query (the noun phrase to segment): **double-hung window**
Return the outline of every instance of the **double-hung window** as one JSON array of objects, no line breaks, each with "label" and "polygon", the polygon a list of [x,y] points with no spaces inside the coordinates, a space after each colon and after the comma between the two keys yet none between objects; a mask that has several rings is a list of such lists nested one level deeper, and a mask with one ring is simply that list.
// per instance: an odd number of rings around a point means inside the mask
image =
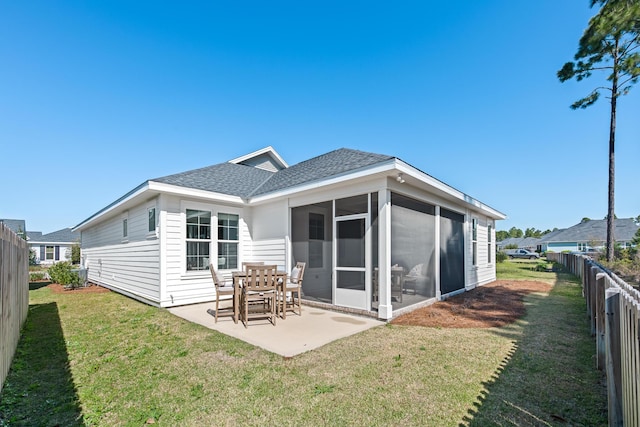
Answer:
[{"label": "double-hung window", "polygon": [[238,265],[239,223],[239,216],[234,214],[220,213],[218,215],[218,269],[236,269]]},{"label": "double-hung window", "polygon": [[211,236],[211,211],[206,211],[186,209],[186,267],[187,271],[195,271],[208,269],[210,260]]}]

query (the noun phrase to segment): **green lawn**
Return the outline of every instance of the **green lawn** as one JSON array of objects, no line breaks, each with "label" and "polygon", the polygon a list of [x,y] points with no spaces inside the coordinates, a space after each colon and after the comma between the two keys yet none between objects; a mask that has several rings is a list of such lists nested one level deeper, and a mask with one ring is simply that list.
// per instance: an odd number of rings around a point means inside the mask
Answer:
[{"label": "green lawn", "polygon": [[30,314],[12,367],[0,399],[0,425],[59,426],[89,425],[104,426],[125,425],[140,426],[148,422],[158,425],[389,425],[453,426],[516,425],[606,425],[606,403],[600,373],[592,369],[595,346],[589,334],[579,284],[566,275],[535,271],[535,263],[506,262],[498,267],[501,279],[522,278],[555,283],[552,293],[527,297],[528,314],[520,321],[507,327],[488,329],[452,329],[396,326],[381,326],[288,360],[172,315],[165,310],[150,307],[116,294],[52,294],[47,287],[30,291]]}]

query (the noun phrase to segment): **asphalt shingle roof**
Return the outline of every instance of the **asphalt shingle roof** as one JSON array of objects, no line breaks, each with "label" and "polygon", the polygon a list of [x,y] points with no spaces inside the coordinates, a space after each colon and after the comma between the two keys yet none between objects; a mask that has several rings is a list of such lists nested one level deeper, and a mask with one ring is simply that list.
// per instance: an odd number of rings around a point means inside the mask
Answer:
[{"label": "asphalt shingle roof", "polygon": [[305,161],[276,172],[271,172],[242,164],[224,163],[154,179],[150,181],[197,189],[242,197],[261,195],[306,183],[342,174],[389,160],[395,157],[350,149],[342,148]]},{"label": "asphalt shingle roof", "polygon": [[[577,242],[606,241],[606,220],[589,220],[549,235],[542,237],[541,242]],[[615,241],[628,241],[632,240],[639,227],[633,219],[615,219],[615,232],[614,230]]]},{"label": "asphalt shingle roof", "polygon": [[80,232],[73,232],[71,228],[63,229],[39,236],[31,239],[34,242],[42,243],[51,242],[51,243],[58,242],[67,242],[72,243],[80,241]]},{"label": "asphalt shingle roof", "polygon": [[18,232],[25,233],[26,229],[25,220],[7,219],[0,219],[0,223],[2,223],[10,229],[15,233],[20,233]]},{"label": "asphalt shingle roof", "polygon": [[28,230],[27,235],[28,240],[36,240],[41,238],[43,234],[42,232],[36,231],[29,231]]},{"label": "asphalt shingle roof", "polygon": [[393,159],[393,156],[370,153],[351,149],[341,148],[299,163],[278,172],[253,193],[252,196],[260,195],[311,182],[339,175]]},{"label": "asphalt shingle roof", "polygon": [[231,195],[242,197],[247,197],[259,186],[271,177],[275,173],[260,169],[240,164],[235,164],[226,162],[202,168],[150,180],[151,181]]}]

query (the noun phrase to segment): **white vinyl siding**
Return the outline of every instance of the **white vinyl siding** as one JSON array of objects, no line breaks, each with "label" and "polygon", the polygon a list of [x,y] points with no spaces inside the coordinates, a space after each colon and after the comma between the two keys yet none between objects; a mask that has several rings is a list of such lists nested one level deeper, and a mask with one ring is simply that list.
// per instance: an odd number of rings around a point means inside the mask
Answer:
[{"label": "white vinyl siding", "polygon": [[83,255],[88,272],[89,281],[96,283],[114,290],[121,291],[133,297],[156,305],[160,303],[159,250],[159,240],[145,240],[136,242],[83,249]]},{"label": "white vinyl siding", "polygon": [[[212,212],[212,224],[217,224],[217,213],[224,213],[239,215],[238,227],[239,235],[239,263],[251,256],[251,234],[245,219],[251,210],[217,204],[211,204],[181,199],[175,196],[164,197],[161,207],[166,217],[164,224],[165,230],[162,238],[166,238],[163,257],[165,261],[165,279],[166,286],[162,296],[163,300],[161,304],[164,307],[210,301],[215,297],[212,279],[208,270],[200,271],[186,271],[186,208]],[[211,256],[217,258],[217,228],[212,229]],[[225,277],[230,276],[230,271],[226,270],[220,272]]]},{"label": "white vinyl siding", "polygon": [[[98,224],[86,230],[82,230],[82,248],[88,248],[118,244],[122,243],[122,215],[117,215]],[[132,208],[128,211],[127,224],[127,241],[132,242],[149,239],[147,205],[141,205]]]}]

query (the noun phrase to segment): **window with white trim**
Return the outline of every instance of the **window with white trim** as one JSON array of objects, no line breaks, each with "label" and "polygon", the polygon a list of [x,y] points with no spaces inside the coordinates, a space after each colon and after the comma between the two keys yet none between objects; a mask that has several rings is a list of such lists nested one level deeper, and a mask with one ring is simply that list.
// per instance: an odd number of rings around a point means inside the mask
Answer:
[{"label": "window with white trim", "polygon": [[218,213],[218,269],[236,269],[238,265],[239,228],[239,215],[223,213]]},{"label": "window with white trim", "polygon": [[211,212],[207,211],[187,209],[186,212],[186,271],[195,271],[204,270],[209,269],[211,241]]},{"label": "window with white trim", "polygon": [[123,238],[126,239],[128,235],[128,220],[129,219],[125,218],[122,220],[122,224]]},{"label": "window with white trim", "polygon": [[152,208],[148,208],[148,232],[150,233],[155,232],[156,226],[156,211],[155,207],[150,207]]},{"label": "window with white trim", "polygon": [[46,246],[45,251],[45,260],[54,260],[54,246]]},{"label": "window with white trim", "polygon": [[492,233],[492,225],[488,223],[487,228],[487,250],[488,264],[491,264],[493,261],[493,254]]},{"label": "window with white trim", "polygon": [[478,262],[478,246],[477,235],[478,221],[475,217],[472,220],[472,264],[473,266],[477,266]]}]

